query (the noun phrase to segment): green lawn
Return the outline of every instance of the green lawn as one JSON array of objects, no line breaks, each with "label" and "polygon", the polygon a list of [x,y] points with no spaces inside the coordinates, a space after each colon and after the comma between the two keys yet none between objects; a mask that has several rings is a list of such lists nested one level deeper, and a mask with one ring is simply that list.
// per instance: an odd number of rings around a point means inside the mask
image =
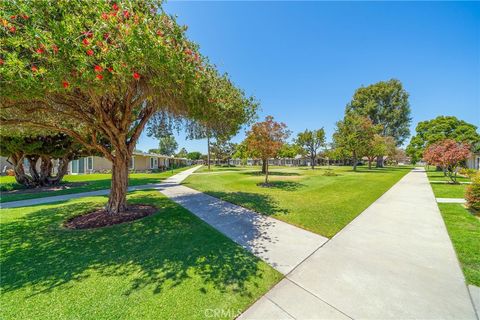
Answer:
[{"label": "green lawn", "polygon": [[[21,193],[17,194],[13,193],[9,194],[2,193],[0,197],[0,203],[5,202],[29,199],[68,194],[90,191],[109,189],[111,184],[111,174],[85,174],[81,175],[66,175],[63,180],[64,183],[81,183],[84,185],[74,186],[69,189],[45,192],[25,193]],[[130,174],[129,183],[130,186],[134,186],[152,183],[157,183],[164,179],[169,177],[172,175],[172,170],[159,173],[136,173]],[[14,177],[10,176],[0,176],[0,190],[22,190],[22,186],[16,183]],[[175,174],[188,168],[189,167],[176,169],[173,172]]]},{"label": "green lawn", "polygon": [[235,172],[204,174],[205,171],[192,175],[185,181],[186,185],[225,200],[277,218],[327,237],[333,236],[412,169],[407,167],[374,169],[370,170],[365,167],[360,167],[358,172],[352,171],[351,167],[331,167],[339,176],[324,176],[325,167],[320,169],[275,167],[271,168],[270,179],[274,187],[266,188],[256,185],[265,178],[257,171],[252,173],[252,169],[261,170],[257,167],[249,167],[241,168],[237,167]]},{"label": "green lawn", "polygon": [[279,273],[185,210],[155,191],[138,191],[129,196],[129,202],[155,204],[159,210],[156,214],[134,222],[93,230],[66,230],[61,225],[65,219],[106,203],[106,197],[92,197],[54,204],[1,210],[0,239],[1,287],[0,308],[4,319],[204,319],[209,309],[229,311],[232,316],[245,309],[283,277]]},{"label": "green lawn", "polygon": [[[455,184],[449,183],[451,181],[450,178],[444,176],[443,172],[436,171],[431,168],[427,171],[427,175],[436,198],[464,198],[466,190],[468,184]],[[466,177],[458,176],[457,179],[458,182],[471,182],[470,178]],[[441,183],[446,181],[447,183]]]},{"label": "green lawn", "polygon": [[465,208],[460,204],[455,204],[439,203],[438,205],[443,217],[456,252],[466,278],[469,283],[480,287],[480,219],[474,216]]}]

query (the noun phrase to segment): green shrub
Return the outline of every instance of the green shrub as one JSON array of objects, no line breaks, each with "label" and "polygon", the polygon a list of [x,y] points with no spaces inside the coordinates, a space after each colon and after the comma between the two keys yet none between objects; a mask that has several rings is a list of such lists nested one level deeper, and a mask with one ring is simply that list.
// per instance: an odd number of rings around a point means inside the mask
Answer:
[{"label": "green shrub", "polygon": [[467,187],[466,194],[467,205],[471,208],[475,210],[480,210],[480,172],[479,172],[473,177],[472,178],[472,184]]},{"label": "green shrub", "polygon": [[459,170],[459,173],[464,176],[466,176],[470,178],[473,178],[478,172],[478,170],[467,168],[463,168]]},{"label": "green shrub", "polygon": [[339,174],[336,174],[333,170],[329,169],[328,169],[322,174],[325,176],[336,176]]}]

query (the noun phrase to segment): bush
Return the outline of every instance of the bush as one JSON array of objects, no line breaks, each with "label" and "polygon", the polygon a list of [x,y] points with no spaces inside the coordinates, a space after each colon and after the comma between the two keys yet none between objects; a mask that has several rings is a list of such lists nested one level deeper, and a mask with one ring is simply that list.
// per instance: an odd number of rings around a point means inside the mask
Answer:
[{"label": "bush", "polygon": [[473,178],[478,172],[478,170],[467,168],[463,168],[459,170],[459,173],[464,176],[466,176],[470,178]]},{"label": "bush", "polygon": [[467,204],[469,208],[480,211],[480,173],[479,171],[472,179],[472,184],[467,187],[466,196]]},{"label": "bush", "polygon": [[333,170],[329,169],[325,169],[327,170],[322,174],[325,176],[336,176],[339,174],[336,174]]}]

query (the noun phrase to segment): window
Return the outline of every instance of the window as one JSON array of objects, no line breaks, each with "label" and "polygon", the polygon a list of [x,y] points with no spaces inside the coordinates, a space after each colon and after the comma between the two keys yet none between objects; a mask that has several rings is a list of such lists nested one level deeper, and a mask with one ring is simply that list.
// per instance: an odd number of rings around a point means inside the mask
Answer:
[{"label": "window", "polygon": [[150,159],[150,168],[153,169],[154,167],[154,159],[152,156]]},{"label": "window", "polygon": [[89,171],[93,170],[93,157],[88,157],[87,160],[87,170],[91,170]]}]

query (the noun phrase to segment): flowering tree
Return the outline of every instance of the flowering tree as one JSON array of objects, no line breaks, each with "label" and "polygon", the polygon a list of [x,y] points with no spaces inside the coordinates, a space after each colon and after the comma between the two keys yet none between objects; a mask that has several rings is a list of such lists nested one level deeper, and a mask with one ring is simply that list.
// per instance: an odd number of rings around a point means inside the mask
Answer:
[{"label": "flowering tree", "polygon": [[267,116],[263,122],[255,123],[247,134],[246,140],[247,148],[251,154],[256,154],[262,161],[265,165],[265,185],[268,185],[268,159],[277,157],[279,151],[290,134],[285,124],[274,121],[273,116]]},{"label": "flowering tree", "polygon": [[[174,19],[163,11],[161,1],[153,0],[136,1],[128,0],[114,2],[107,0],[77,1],[13,0],[2,3],[1,24],[0,30],[2,41],[0,52],[0,118],[3,125],[10,125],[42,128],[67,134],[88,148],[99,152],[112,162],[112,187],[106,210],[113,215],[127,210],[126,196],[128,181],[128,164],[137,141],[147,122],[158,112],[174,117],[204,121],[211,112],[222,115],[232,109],[252,109],[250,100],[224,76],[219,74],[198,51],[198,46],[185,37],[185,27],[179,26]],[[106,149],[101,140],[107,140],[111,148]],[[245,120],[237,116],[236,121],[241,122]]]},{"label": "flowering tree", "polygon": [[427,147],[423,155],[424,160],[429,164],[442,167],[444,171],[455,184],[456,182],[457,172],[459,167],[470,155],[470,145],[463,143],[459,143],[451,139],[447,139],[436,143],[435,143]]}]

